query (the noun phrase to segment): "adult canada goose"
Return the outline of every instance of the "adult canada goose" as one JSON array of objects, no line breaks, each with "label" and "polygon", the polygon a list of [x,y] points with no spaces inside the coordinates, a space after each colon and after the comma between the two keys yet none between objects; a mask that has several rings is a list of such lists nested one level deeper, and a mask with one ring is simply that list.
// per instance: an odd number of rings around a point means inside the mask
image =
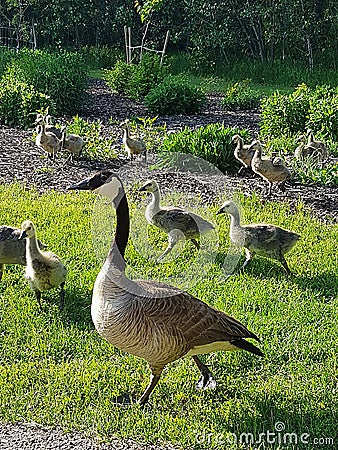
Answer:
[{"label": "adult canada goose", "polygon": [[[19,239],[21,233],[20,229],[5,225],[1,225],[0,228],[0,281],[2,278],[5,264],[13,264],[26,265],[26,242]],[[39,241],[40,247],[45,248],[46,246]]]},{"label": "adult canada goose", "polygon": [[278,183],[279,187],[284,190],[284,186],[285,182],[291,175],[290,171],[285,165],[283,161],[280,157],[274,157],[262,156],[262,144],[258,141],[253,141],[251,145],[255,150],[251,163],[252,170],[268,182],[269,187],[268,192],[270,196],[273,183]]},{"label": "adult canada goose", "polygon": [[128,119],[123,122],[122,122],[121,126],[123,130],[123,143],[126,151],[130,160],[132,160],[132,157],[135,156],[144,154],[145,162],[146,164],[146,146],[143,140],[136,139],[130,135],[130,128],[129,121]]},{"label": "adult canada goose", "polygon": [[70,187],[69,189],[89,190],[108,197],[116,210],[116,233],[108,254],[94,285],[91,311],[93,322],[98,333],[110,343],[122,350],[147,360],[151,370],[151,381],[138,402],[144,405],[158,382],[165,365],[184,356],[192,356],[202,374],[196,386],[200,389],[216,386],[215,379],[207,367],[200,360],[197,355],[222,350],[246,350],[257,355],[262,355],[262,351],[244,338],[251,338],[258,340],[257,336],[235,319],[209,306],[200,300],[177,288],[155,281],[138,280],[134,281],[127,278],[125,274],[126,263],[124,257],[129,235],[129,208],[123,185],[118,176],[109,171],[102,171]]},{"label": "adult canada goose", "polygon": [[255,254],[280,261],[287,273],[290,274],[290,270],[283,255],[288,252],[293,247],[300,237],[297,233],[283,229],[277,226],[263,223],[259,224],[251,224],[240,226],[240,217],[238,209],[236,205],[233,201],[226,201],[217,213],[218,214],[226,213],[230,215],[230,239],[234,245],[245,247],[246,259],[241,269],[242,271],[250,262]]},{"label": "adult canada goose", "polygon": [[236,134],[232,137],[232,143],[236,143],[236,147],[234,151],[234,155],[237,160],[242,164],[242,166],[239,171],[239,173],[244,169],[242,168],[248,169],[246,168],[251,168],[251,162],[255,151],[251,146],[251,144],[245,144],[243,143],[243,139],[240,135]]},{"label": "adult canada goose", "polygon": [[62,310],[64,305],[64,289],[67,273],[67,269],[61,260],[55,253],[42,251],[40,249],[37,241],[35,227],[32,221],[27,220],[22,223],[21,232],[19,239],[26,239],[26,265],[25,276],[36,296],[36,297],[41,308],[41,293],[55,287],[61,287],[59,309]]},{"label": "adult canada goose", "polygon": [[199,248],[199,244],[196,240],[202,235],[209,231],[213,230],[214,226],[209,222],[196,214],[183,210],[182,208],[169,206],[170,207],[161,207],[160,202],[160,194],[159,187],[156,181],[152,180],[149,180],[138,190],[142,192],[148,192],[152,194],[152,199],[146,208],[145,215],[148,223],[156,226],[164,231],[168,234],[168,245],[165,251],[157,260],[160,261],[168,254],[179,241],[185,238],[191,240],[196,247]]}]

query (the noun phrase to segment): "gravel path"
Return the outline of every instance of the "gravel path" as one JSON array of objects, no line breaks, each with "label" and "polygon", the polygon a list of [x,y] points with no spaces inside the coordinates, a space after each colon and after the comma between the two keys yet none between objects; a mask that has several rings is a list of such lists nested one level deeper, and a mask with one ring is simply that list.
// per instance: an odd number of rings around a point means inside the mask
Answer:
[{"label": "gravel path", "polygon": [[0,450],[175,450],[172,446],[159,447],[151,444],[146,445],[142,445],[132,440],[112,440],[109,444],[99,443],[93,440],[86,438],[78,433],[64,433],[60,428],[45,427],[35,423],[21,423],[16,425],[6,424],[0,424]]}]

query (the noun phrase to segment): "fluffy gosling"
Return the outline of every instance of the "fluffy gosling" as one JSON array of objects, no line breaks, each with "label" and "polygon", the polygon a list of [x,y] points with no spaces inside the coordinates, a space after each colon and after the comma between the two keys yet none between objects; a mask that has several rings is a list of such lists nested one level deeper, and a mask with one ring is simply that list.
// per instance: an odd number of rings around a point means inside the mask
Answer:
[{"label": "fluffy gosling", "polygon": [[226,201],[217,213],[218,214],[226,213],[230,215],[230,240],[235,245],[245,247],[246,259],[240,270],[241,272],[250,262],[255,254],[265,257],[280,261],[287,273],[290,274],[291,272],[285,259],[284,254],[291,250],[300,237],[297,233],[283,229],[275,225],[267,224],[263,223],[259,224],[251,224],[240,226],[240,217],[238,209],[236,205],[233,201]]},{"label": "fluffy gosling", "polygon": [[29,283],[31,288],[35,294],[40,307],[41,309],[41,293],[52,288],[60,286],[61,287],[59,308],[62,310],[64,305],[64,298],[65,294],[64,289],[67,273],[67,269],[61,260],[55,253],[49,252],[41,251],[37,241],[35,226],[32,221],[27,220],[22,223],[21,232],[19,239],[23,239],[26,238],[26,265],[25,276]]}]

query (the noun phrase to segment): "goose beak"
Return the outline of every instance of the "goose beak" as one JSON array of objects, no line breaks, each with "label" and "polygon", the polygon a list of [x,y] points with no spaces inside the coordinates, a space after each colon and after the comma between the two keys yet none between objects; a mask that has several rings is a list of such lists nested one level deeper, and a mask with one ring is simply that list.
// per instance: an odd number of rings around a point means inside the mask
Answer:
[{"label": "goose beak", "polygon": [[137,190],[140,192],[145,192],[146,188],[147,187],[143,186]]},{"label": "goose beak", "polygon": [[27,234],[25,230],[22,230],[18,238],[18,240],[22,240],[27,237]]},{"label": "goose beak", "polygon": [[83,180],[78,183],[68,187],[67,189],[70,190],[91,190],[90,183],[89,184],[90,178],[88,178]]},{"label": "goose beak", "polygon": [[224,209],[223,208],[219,209],[216,213],[216,215],[219,215],[224,213]]}]

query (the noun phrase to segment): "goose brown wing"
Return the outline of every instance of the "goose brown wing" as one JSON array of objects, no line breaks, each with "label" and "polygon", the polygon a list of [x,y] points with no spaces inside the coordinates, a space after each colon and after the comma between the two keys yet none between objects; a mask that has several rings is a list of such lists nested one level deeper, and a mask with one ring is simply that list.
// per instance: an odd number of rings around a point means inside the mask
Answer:
[{"label": "goose brown wing", "polygon": [[243,227],[245,230],[245,244],[249,244],[255,241],[268,244],[276,239],[277,235],[277,227],[273,225],[265,224],[250,224]]},{"label": "goose brown wing", "polygon": [[[236,319],[222,312],[211,307],[202,301],[194,297],[183,291],[161,283],[156,283],[142,280],[138,282],[146,290],[150,289],[152,295],[159,295],[146,300],[143,305],[143,309],[145,316],[152,319],[158,325],[166,329],[170,329],[176,331],[176,339],[178,334],[186,346],[190,349],[199,346],[205,345],[219,341],[231,341],[240,338],[253,338],[257,340],[259,339]],[[164,295],[168,288],[167,296]]]}]

